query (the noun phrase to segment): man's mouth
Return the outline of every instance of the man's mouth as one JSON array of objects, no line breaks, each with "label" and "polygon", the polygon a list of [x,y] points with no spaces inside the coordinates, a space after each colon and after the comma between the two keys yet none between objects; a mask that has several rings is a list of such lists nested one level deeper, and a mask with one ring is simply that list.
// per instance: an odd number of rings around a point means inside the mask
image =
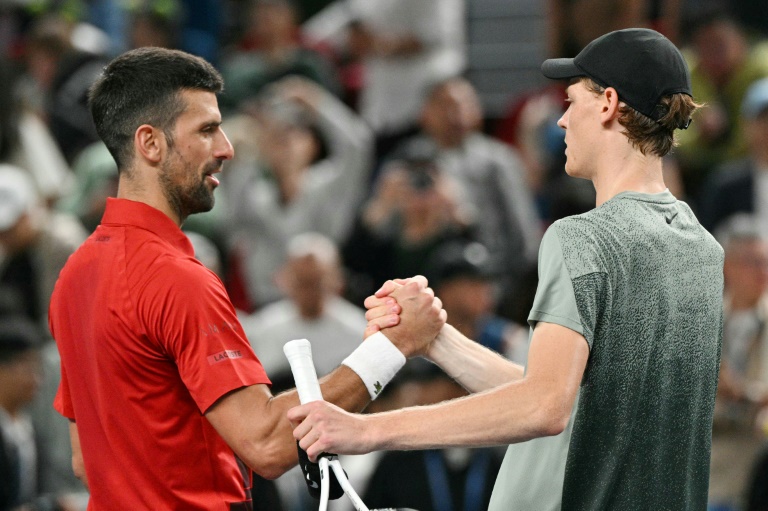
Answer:
[{"label": "man's mouth", "polygon": [[204,180],[211,183],[214,187],[219,185],[220,183],[217,177],[214,176],[214,174],[221,172],[222,165],[221,162],[217,162],[217,163],[210,166],[207,170],[204,175]]}]

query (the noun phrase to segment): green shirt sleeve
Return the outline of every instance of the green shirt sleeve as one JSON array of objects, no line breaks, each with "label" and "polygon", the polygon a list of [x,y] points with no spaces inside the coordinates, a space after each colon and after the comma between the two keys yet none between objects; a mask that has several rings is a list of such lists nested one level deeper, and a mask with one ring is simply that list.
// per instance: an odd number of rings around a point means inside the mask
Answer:
[{"label": "green shirt sleeve", "polygon": [[584,333],[576,302],[573,285],[566,267],[558,235],[555,228],[549,228],[544,235],[539,249],[538,266],[539,281],[533,305],[528,318],[529,325],[533,328],[539,321],[561,325],[583,335]]}]

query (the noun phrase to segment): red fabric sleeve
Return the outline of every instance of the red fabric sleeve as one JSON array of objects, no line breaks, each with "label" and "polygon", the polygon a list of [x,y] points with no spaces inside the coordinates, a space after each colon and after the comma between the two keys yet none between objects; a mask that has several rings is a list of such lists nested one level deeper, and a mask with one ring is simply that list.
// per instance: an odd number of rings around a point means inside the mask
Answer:
[{"label": "red fabric sleeve", "polygon": [[226,393],[248,385],[271,383],[245,335],[221,281],[209,270],[193,259],[166,258],[155,262],[153,275],[147,277],[144,291],[138,304],[138,315],[145,325],[147,335],[176,363],[179,374],[202,414]]}]

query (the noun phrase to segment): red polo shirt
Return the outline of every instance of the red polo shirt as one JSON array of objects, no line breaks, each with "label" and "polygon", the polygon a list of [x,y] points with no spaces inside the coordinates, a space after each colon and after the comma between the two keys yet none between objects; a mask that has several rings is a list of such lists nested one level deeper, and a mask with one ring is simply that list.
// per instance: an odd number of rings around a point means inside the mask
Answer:
[{"label": "red polo shirt", "polygon": [[90,510],[142,509],[151,510],[215,510],[246,509],[250,500],[250,471],[244,471],[230,448],[206,420],[203,413],[224,394],[247,385],[270,383],[244,334],[221,281],[194,258],[189,239],[165,214],[143,203],[110,198],[100,226],[66,264],[55,287],[50,306],[50,326],[61,353],[62,379],[54,405],[63,416],[76,420],[91,493]]}]

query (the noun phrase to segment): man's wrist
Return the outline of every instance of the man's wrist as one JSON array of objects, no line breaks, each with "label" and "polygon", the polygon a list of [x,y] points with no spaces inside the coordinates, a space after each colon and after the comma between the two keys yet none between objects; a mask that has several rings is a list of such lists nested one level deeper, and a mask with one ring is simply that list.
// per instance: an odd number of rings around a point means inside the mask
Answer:
[{"label": "man's wrist", "polygon": [[372,400],[376,398],[402,367],[406,363],[406,358],[398,348],[381,332],[376,332],[364,340],[342,363],[354,371],[362,380]]},{"label": "man's wrist", "polygon": [[430,344],[426,352],[422,357],[440,366],[440,361],[448,349],[447,345],[450,343],[449,335],[450,335],[449,329],[452,329],[451,325],[445,324],[436,337]]}]

